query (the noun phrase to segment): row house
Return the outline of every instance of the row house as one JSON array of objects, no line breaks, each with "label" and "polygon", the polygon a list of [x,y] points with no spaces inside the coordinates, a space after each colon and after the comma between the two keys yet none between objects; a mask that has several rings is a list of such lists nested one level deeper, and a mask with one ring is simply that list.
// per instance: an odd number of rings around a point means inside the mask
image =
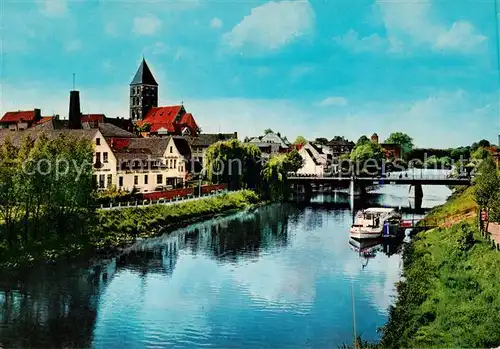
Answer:
[{"label": "row house", "polygon": [[116,174],[117,182],[114,184],[120,189],[124,189],[129,191],[135,188],[140,192],[147,192],[158,191],[175,188],[184,185],[190,168],[191,150],[187,140],[181,137],[167,137],[163,138],[137,138],[110,142],[110,148],[112,149],[116,163]]},{"label": "row house", "polygon": [[336,159],[340,158],[342,155],[351,153],[355,146],[355,143],[345,138],[340,136],[336,136],[326,144],[330,148],[330,152],[333,158]]},{"label": "row house", "polygon": [[308,142],[299,148],[299,153],[304,160],[304,166],[297,171],[298,174],[307,175],[313,174],[322,177],[328,174],[332,174],[338,172],[338,164],[332,163],[332,158],[331,154],[323,152],[323,150],[315,144],[310,142]]},{"label": "row house", "polygon": [[291,145],[289,141],[285,137],[281,137],[280,133],[269,132],[262,136],[250,138],[247,142],[256,146],[261,150],[263,157],[269,157],[276,154],[289,152],[291,149]]}]

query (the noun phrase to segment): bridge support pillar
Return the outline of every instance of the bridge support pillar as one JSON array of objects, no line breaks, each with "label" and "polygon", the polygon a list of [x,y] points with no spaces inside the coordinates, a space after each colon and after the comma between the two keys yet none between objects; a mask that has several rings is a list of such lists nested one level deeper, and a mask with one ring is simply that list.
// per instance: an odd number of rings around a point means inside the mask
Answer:
[{"label": "bridge support pillar", "polygon": [[350,196],[353,200],[355,193],[355,183],[354,179],[351,179],[350,184],[349,190]]},{"label": "bridge support pillar", "polygon": [[420,184],[415,184],[414,187],[414,194],[415,204],[415,208],[418,209],[422,207],[423,192],[422,185]]},{"label": "bridge support pillar", "polygon": [[312,192],[313,192],[311,183],[307,183],[304,185],[305,199],[307,202],[311,200],[312,196]]}]

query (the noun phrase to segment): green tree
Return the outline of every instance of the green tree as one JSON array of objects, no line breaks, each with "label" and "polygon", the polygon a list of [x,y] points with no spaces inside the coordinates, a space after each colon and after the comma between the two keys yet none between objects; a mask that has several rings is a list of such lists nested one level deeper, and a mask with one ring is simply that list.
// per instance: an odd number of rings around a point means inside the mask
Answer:
[{"label": "green tree", "polygon": [[391,133],[387,139],[386,139],[385,143],[392,144],[396,144],[400,146],[401,147],[402,157],[405,158],[406,156],[413,148],[414,147],[413,140],[408,134],[400,132],[394,132],[396,133]]},{"label": "green tree", "polygon": [[285,162],[285,167],[287,172],[296,172],[301,168],[304,166],[304,160],[297,150],[293,149],[292,151],[287,154],[286,153]]},{"label": "green tree", "polygon": [[289,165],[287,162],[287,155],[282,154],[271,157],[262,170],[263,190],[264,196],[271,200],[278,201],[282,200],[286,197],[288,189],[287,176],[287,168]]},{"label": "green tree", "polygon": [[489,157],[491,157],[490,154],[487,149],[483,148],[484,147],[479,147],[474,151],[472,152],[471,157],[472,159],[477,160],[483,160]]},{"label": "green tree", "polygon": [[492,146],[488,140],[483,139],[478,142],[474,142],[471,146],[471,151],[473,152],[477,150],[479,148],[483,148]]},{"label": "green tree", "polygon": [[44,251],[40,246],[52,245],[64,249],[67,243],[85,239],[87,235],[83,234],[92,214],[91,205],[94,194],[92,184],[92,169],[90,165],[93,153],[93,146],[90,139],[75,137],[68,133],[62,133],[57,137],[50,139],[43,132],[35,141],[25,136],[17,147],[7,138],[0,147],[0,247],[5,240],[10,248],[22,255],[28,251],[40,253]]},{"label": "green tree", "polygon": [[207,160],[207,177],[213,182],[228,183],[231,189],[246,188],[255,189],[259,188],[260,182],[260,174],[262,166],[261,161],[261,151],[254,145],[250,143],[243,143],[234,139],[227,141],[222,141],[211,145],[207,150],[206,156]]},{"label": "green tree", "polygon": [[451,150],[451,157],[453,160],[468,159],[470,158],[470,148],[468,147],[460,147]]},{"label": "green tree", "polygon": [[364,173],[369,174],[373,174],[377,173],[382,161],[384,157],[382,150],[379,144],[369,142],[367,143],[363,143],[357,146],[353,150],[350,155],[350,159],[356,167],[356,174]]},{"label": "green tree", "polygon": [[495,213],[497,213],[497,207],[499,203],[499,198],[498,193],[500,189],[500,180],[495,162],[491,157],[486,157],[478,167],[478,175],[474,178],[475,200],[481,210],[485,210],[489,215],[493,208]]},{"label": "green tree", "polygon": [[358,140],[356,143],[356,146],[366,144],[364,143],[369,143],[370,141],[370,140],[366,135],[362,135]]},{"label": "green tree", "polygon": [[274,133],[272,129],[268,128],[269,129],[264,130],[264,134],[266,135],[272,133]]},{"label": "green tree", "polygon": [[297,136],[294,143],[292,144],[299,145],[304,145],[308,142],[307,141],[303,136]]},{"label": "green tree", "polygon": [[322,145],[327,145],[328,143],[328,139],[326,138],[316,138],[315,141],[315,143]]}]

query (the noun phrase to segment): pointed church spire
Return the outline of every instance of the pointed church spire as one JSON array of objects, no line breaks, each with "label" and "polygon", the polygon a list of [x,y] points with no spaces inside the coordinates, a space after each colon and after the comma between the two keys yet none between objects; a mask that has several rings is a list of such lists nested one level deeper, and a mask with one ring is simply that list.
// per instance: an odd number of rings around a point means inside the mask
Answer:
[{"label": "pointed church spire", "polygon": [[158,85],[152,73],[145,60],[144,55],[141,63],[130,85],[139,85],[141,84],[158,86]]}]

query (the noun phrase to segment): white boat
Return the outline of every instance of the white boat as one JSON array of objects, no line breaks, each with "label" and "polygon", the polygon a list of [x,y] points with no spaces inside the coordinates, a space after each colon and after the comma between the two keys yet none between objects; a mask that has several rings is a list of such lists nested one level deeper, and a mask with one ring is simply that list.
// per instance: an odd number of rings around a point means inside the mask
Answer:
[{"label": "white boat", "polygon": [[384,235],[390,235],[393,230],[398,228],[401,217],[396,211],[395,209],[389,208],[369,208],[364,210],[359,211],[355,217],[354,223],[351,227],[350,232],[350,237],[358,240],[365,239],[373,239],[378,238]]}]

